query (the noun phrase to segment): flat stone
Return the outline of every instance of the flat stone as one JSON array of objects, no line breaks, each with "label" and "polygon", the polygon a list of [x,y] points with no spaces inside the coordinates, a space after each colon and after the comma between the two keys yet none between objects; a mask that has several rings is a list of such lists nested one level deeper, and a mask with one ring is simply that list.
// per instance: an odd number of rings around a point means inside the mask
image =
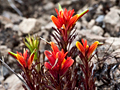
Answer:
[{"label": "flat stone", "polygon": [[104,21],[105,23],[109,23],[111,25],[116,25],[120,20],[119,14],[118,14],[120,11],[120,10],[113,8],[109,10],[111,11],[105,16]]},{"label": "flat stone", "polygon": [[51,2],[47,3],[46,5],[44,5],[43,9],[48,10],[53,9],[54,8],[54,4]]},{"label": "flat stone", "polygon": [[11,20],[12,23],[16,23],[17,22],[18,23],[25,18],[18,15],[7,11],[3,11],[2,16],[3,16]]},{"label": "flat stone", "polygon": [[5,29],[9,28],[13,28],[13,24],[11,23],[9,23],[5,25]]},{"label": "flat stone", "polygon": [[1,16],[0,14],[0,20],[2,24],[8,24],[13,22],[8,18],[4,16]]},{"label": "flat stone", "polygon": [[25,34],[31,33],[39,30],[40,28],[40,24],[36,19],[32,18],[27,18],[29,19],[25,19],[19,24],[19,28],[22,33]]},{"label": "flat stone", "polygon": [[120,13],[120,10],[117,8],[113,7],[110,9],[110,13],[109,11],[108,14],[105,16],[104,21],[105,25],[104,23],[106,29],[110,34],[112,36],[120,36],[119,33],[120,23],[119,25],[120,21],[120,15],[119,17]]},{"label": "flat stone", "polygon": [[107,31],[104,35],[104,37],[110,37],[110,35]]},{"label": "flat stone", "polygon": [[104,32],[104,30],[100,27],[95,25],[95,26],[92,27],[91,32],[92,33],[97,35],[101,35],[102,36]]},{"label": "flat stone", "polygon": [[116,50],[111,54],[115,57],[120,58],[120,49],[118,49]]},{"label": "flat stone", "polygon": [[117,63],[116,59],[111,57],[109,57],[103,62],[106,63],[108,65]]},{"label": "flat stone", "polygon": [[0,45],[0,51],[1,55],[2,55],[6,56],[8,53],[8,51],[12,50],[10,48],[6,48],[8,47],[4,45]]},{"label": "flat stone", "polygon": [[13,74],[7,78],[4,82],[5,83],[9,84],[8,85],[8,89],[6,90],[24,90],[22,86],[22,83],[15,74]]},{"label": "flat stone", "polygon": [[67,6],[73,3],[71,2],[73,1],[66,0],[62,0],[58,3],[62,6]]},{"label": "flat stone", "polygon": [[55,24],[52,22],[51,22],[46,25],[41,27],[41,30],[49,30],[53,28],[51,27],[55,27],[56,28]]},{"label": "flat stone", "polygon": [[93,27],[95,23],[95,20],[93,19],[88,23],[88,27],[89,29]]},{"label": "flat stone", "polygon": [[78,21],[77,20],[75,27],[80,30],[81,26],[81,23]]},{"label": "flat stone", "polygon": [[76,34],[77,32],[79,37],[79,38],[83,38],[83,37],[87,39],[88,40],[93,41],[93,40],[97,41],[101,41],[102,42],[106,40],[106,38],[99,35],[91,34],[91,30],[77,30]]},{"label": "flat stone", "polygon": [[114,48],[114,50],[119,49],[120,47],[120,38],[114,37],[110,37],[106,39],[105,42],[107,44],[111,45],[112,43],[112,48]]}]

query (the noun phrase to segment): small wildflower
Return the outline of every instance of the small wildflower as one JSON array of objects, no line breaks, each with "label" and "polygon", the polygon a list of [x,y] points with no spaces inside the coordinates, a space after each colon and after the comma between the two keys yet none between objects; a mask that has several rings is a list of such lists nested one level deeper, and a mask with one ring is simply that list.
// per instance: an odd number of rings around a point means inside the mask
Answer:
[{"label": "small wildflower", "polygon": [[[79,42],[77,40],[76,45],[77,47],[84,57],[90,58],[93,52],[96,49],[99,43],[98,41],[96,41],[90,46],[87,45],[87,40],[85,40],[85,43],[84,40],[82,39],[82,44]],[[82,45],[83,44],[83,45]]]},{"label": "small wildflower", "polygon": [[23,68],[26,68],[31,69],[32,61],[33,63],[35,53],[33,52],[29,57],[28,50],[24,51],[26,50],[24,50],[23,56],[22,53],[17,52],[17,54],[16,54],[12,52],[8,52],[8,54],[12,56],[17,59],[17,60]]},{"label": "small wildflower", "polygon": [[55,8],[57,15],[57,16],[56,18],[53,14],[51,17],[51,18],[53,22],[59,30],[61,28],[68,30],[71,28],[73,27],[71,26],[75,26],[74,25],[77,21],[77,20],[83,16],[83,15],[89,11],[88,9],[81,13],[82,14],[77,14],[73,16],[74,12],[75,13],[73,8],[73,10],[69,10],[69,11],[65,8],[64,12],[60,5],[59,3],[59,11],[56,9]]},{"label": "small wildflower", "polygon": [[70,58],[72,57],[67,57],[67,59],[65,59],[67,52],[65,54],[63,50],[59,51],[59,50],[55,43],[51,42],[51,46],[52,50],[51,52],[47,51],[44,52],[50,63],[46,62],[44,63],[46,64],[44,64],[47,69],[49,69],[49,71],[52,75],[53,77],[57,79],[59,74],[60,77],[61,76],[67,71],[69,67],[73,64],[74,60],[72,59]]},{"label": "small wildflower", "polygon": [[55,10],[57,14],[57,16],[56,18],[53,14],[51,17],[52,22],[55,24],[58,30],[56,31],[60,32],[58,34],[62,37],[66,44],[66,41],[67,43],[69,36],[70,38],[71,31],[73,30],[75,29],[73,29],[77,21],[85,14],[89,11],[88,9],[84,11],[80,14],[77,14],[73,16],[74,12],[75,14],[74,9],[72,10],[67,10],[65,7],[64,11],[60,5],[59,3],[59,12],[56,8]]}]

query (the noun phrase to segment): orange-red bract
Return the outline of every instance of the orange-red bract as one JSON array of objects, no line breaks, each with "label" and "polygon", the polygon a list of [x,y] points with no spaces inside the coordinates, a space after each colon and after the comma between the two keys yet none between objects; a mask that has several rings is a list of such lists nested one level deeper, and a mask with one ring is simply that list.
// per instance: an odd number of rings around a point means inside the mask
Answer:
[{"label": "orange-red bract", "polygon": [[[82,44],[79,42],[77,40],[76,45],[80,52],[83,54],[84,57],[87,57],[89,59],[95,49],[97,48],[98,44],[100,43],[98,41],[96,41],[90,46],[87,45],[87,40],[85,40],[85,43],[84,40],[82,39]],[[84,44],[82,45],[82,44]]]},{"label": "orange-red bract", "polygon": [[52,51],[47,51],[47,50],[44,52],[49,61],[49,63],[47,62],[44,63],[45,66],[56,80],[58,77],[58,75],[61,76],[64,74],[73,63],[74,61],[71,57],[67,57],[67,59],[65,59],[67,52],[65,54],[63,50],[59,51],[59,50],[55,43],[51,42],[51,45]]},{"label": "orange-red bract", "polygon": [[12,52],[8,52],[8,54],[12,56],[17,59],[17,60],[20,64],[22,67],[26,68],[31,69],[31,66],[34,59],[34,55],[36,54],[32,53],[29,57],[28,50],[24,51],[26,50],[24,50],[23,56],[22,53],[17,52],[17,54],[16,54]]},{"label": "orange-red bract", "polygon": [[58,29],[63,28],[67,30],[69,30],[73,25],[74,27],[74,25],[77,21],[77,20],[83,16],[83,15],[89,11],[88,9],[81,13],[82,14],[77,14],[73,16],[74,12],[75,13],[73,8],[73,10],[69,10],[69,11],[65,8],[64,12],[62,9],[58,11],[59,10],[55,9],[57,14],[57,16],[56,18],[53,14],[51,17],[51,19]]}]

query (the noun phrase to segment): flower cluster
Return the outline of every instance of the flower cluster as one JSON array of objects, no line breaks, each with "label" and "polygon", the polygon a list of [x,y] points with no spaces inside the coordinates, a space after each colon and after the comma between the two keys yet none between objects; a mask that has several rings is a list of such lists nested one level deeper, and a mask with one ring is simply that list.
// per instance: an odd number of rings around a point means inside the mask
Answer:
[{"label": "flower cluster", "polygon": [[68,52],[64,53],[63,48],[60,52],[57,46],[56,47],[55,43],[51,42],[51,47],[53,51],[49,52],[50,51],[46,51],[44,52],[50,63],[46,62],[44,63],[46,64],[44,64],[47,69],[49,69],[49,71],[52,75],[53,77],[57,79],[59,77],[57,76],[62,76],[73,63],[74,61],[74,60],[70,58],[72,57],[67,57],[67,59],[65,59],[65,58],[67,54],[67,53]]},{"label": "flower cluster", "polygon": [[81,60],[83,64],[84,65],[80,65],[80,67],[85,77],[82,77],[84,83],[83,83],[85,90],[87,90],[89,87],[89,90],[95,90],[95,85],[94,84],[95,82],[93,78],[93,71],[92,73],[93,64],[91,67],[90,62],[90,61],[92,57],[92,54],[95,50],[99,44],[98,40],[97,42],[96,40],[91,46],[87,45],[87,40],[84,41],[82,38],[81,42],[82,40],[82,45],[81,43],[77,41],[76,43],[76,47],[79,49],[80,53],[80,55],[79,55]]},{"label": "flower cluster", "polygon": [[16,54],[12,52],[8,52],[8,54],[9,54],[15,58],[17,59],[17,60],[23,68],[31,69],[31,66],[34,59],[35,53],[33,52],[29,57],[28,50],[24,51],[26,50],[24,50],[23,56],[22,53],[17,52],[17,54]]},{"label": "flower cluster", "polygon": [[[98,44],[100,43],[97,41],[94,42],[91,46],[87,45],[87,40],[84,41],[83,39],[81,41],[82,41],[82,44],[79,42],[77,40],[76,45],[79,50],[83,56],[83,57],[86,57],[88,60],[91,56],[93,52],[97,48]],[[83,44],[83,45],[82,45]]]},{"label": "flower cluster", "polygon": [[88,9],[81,13],[82,14],[77,14],[73,16],[74,12],[75,14],[74,9],[72,10],[67,11],[66,7],[64,11],[63,10],[62,8],[59,3],[59,11],[56,9],[55,8],[57,15],[57,16],[56,18],[53,14],[51,17],[51,19],[56,26],[59,31],[61,35],[62,38],[63,36],[63,40],[66,42],[67,41],[71,31],[72,31],[74,26],[79,19],[86,13],[89,11]]},{"label": "flower cluster", "polygon": [[75,24],[79,18],[80,18],[86,13],[89,11],[88,9],[81,13],[82,14],[77,14],[73,16],[74,12],[75,14],[74,9],[72,10],[67,11],[66,7],[64,11],[63,10],[62,8],[59,4],[59,11],[56,9],[55,9],[57,13],[57,17],[56,18],[53,14],[51,17],[51,18],[53,22],[56,26],[58,29],[63,29],[67,31],[71,30],[71,29]]}]

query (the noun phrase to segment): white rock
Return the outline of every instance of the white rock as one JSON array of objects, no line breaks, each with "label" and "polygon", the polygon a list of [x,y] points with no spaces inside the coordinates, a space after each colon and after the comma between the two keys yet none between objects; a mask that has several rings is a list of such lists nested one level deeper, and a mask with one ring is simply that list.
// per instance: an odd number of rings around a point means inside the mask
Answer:
[{"label": "white rock", "polygon": [[100,41],[102,42],[106,40],[106,38],[99,35],[92,34],[91,31],[92,30],[77,30],[76,33],[78,33],[79,38],[83,38],[83,37],[87,39],[87,40],[94,41],[92,40],[97,41],[95,40]]},{"label": "white rock", "polygon": [[5,29],[8,28],[13,28],[13,24],[11,23],[9,23],[5,25]]},{"label": "white rock", "polygon": [[41,27],[41,30],[49,30],[53,28],[51,27],[55,27],[56,28],[55,24],[52,22],[51,22],[46,25]]},{"label": "white rock", "polygon": [[10,48],[6,48],[8,47],[4,45],[0,45],[0,51],[1,55],[2,55],[6,56],[10,50]]},{"label": "white rock", "polygon": [[81,27],[81,23],[80,22],[76,22],[75,28],[76,26],[78,30],[79,28],[79,31]]},{"label": "white rock", "polygon": [[0,76],[0,81],[1,83],[4,79],[4,78],[1,74]]},{"label": "white rock", "polygon": [[109,23],[111,25],[116,25],[120,20],[119,14],[117,13],[120,13],[120,10],[113,8],[109,10],[111,11],[105,16],[104,21],[105,23]]},{"label": "white rock", "polygon": [[113,7],[109,10],[111,11],[105,16],[104,21],[106,30],[110,33],[111,36],[115,36],[118,35],[120,26],[119,22],[120,24],[120,18],[119,13],[120,15],[120,9],[116,8],[117,7]]},{"label": "white rock", "polygon": [[111,45],[109,44],[105,44],[103,43],[105,42],[100,42],[104,44],[103,45],[102,45],[97,48],[98,50],[98,56],[100,59],[104,59],[102,58],[104,57],[106,52],[110,54],[111,54],[112,51],[113,53],[113,48],[109,46]]},{"label": "white rock", "polygon": [[111,45],[112,43],[112,48],[114,48],[114,50],[119,49],[120,47],[120,38],[114,37],[108,37],[110,38],[106,39],[105,43]]},{"label": "white rock", "polygon": [[[58,3],[62,6],[70,5],[72,2],[71,0],[66,0],[62,1],[62,0]],[[58,6],[58,5],[57,4],[57,6]]]},{"label": "white rock", "polygon": [[25,18],[23,17],[22,17],[16,14],[12,13],[8,11],[3,11],[2,16],[3,16],[11,20],[12,23],[17,22],[19,22]]},{"label": "white rock", "polygon": [[101,11],[103,7],[104,6],[100,4],[97,9],[96,11],[96,15],[101,15],[102,13],[102,11]]},{"label": "white rock", "polygon": [[46,5],[44,5],[43,9],[48,10],[52,9],[53,7],[54,9],[54,4],[51,2],[47,3]]},{"label": "white rock", "polygon": [[110,34],[106,32],[104,35],[104,37],[110,37]]},{"label": "white rock", "polygon": [[15,26],[14,24],[12,30],[15,31],[21,31],[19,29],[19,25],[16,24]]},{"label": "white rock", "polygon": [[7,62],[12,63],[16,62],[16,59],[9,55],[8,58],[9,61]]},{"label": "white rock", "polygon": [[25,19],[19,24],[19,28],[22,33],[26,34],[37,31],[40,29],[40,24],[36,19],[32,18],[27,18],[29,19]]},{"label": "white rock", "polygon": [[95,20],[93,19],[88,23],[88,27],[89,29],[92,28],[95,23]]},{"label": "white rock", "polygon": [[120,58],[120,49],[115,50],[112,54],[114,56],[118,58]]},{"label": "white rock", "polygon": [[[42,17],[41,17],[37,19],[38,21],[41,25],[42,26],[46,25],[47,22],[48,24],[48,20],[47,20]],[[49,16],[49,18],[50,18],[50,17]]]},{"label": "white rock", "polygon": [[107,63],[108,65],[117,63],[116,59],[111,57],[108,57],[105,61],[104,63]]},{"label": "white rock", "polygon": [[82,19],[82,23],[81,23],[84,28],[87,28],[88,24],[88,22],[84,19],[86,18],[80,18]]},{"label": "white rock", "polygon": [[18,24],[8,23],[9,24],[5,24],[5,29],[10,28],[14,31],[15,31],[19,32],[20,30],[19,29],[19,25]]},{"label": "white rock", "polygon": [[[101,80],[99,81],[96,80],[95,83],[95,85],[100,86],[104,84]],[[94,89],[97,90],[99,89]],[[97,88],[97,87],[96,86],[96,88]]]},{"label": "white rock", "polygon": [[93,26],[91,30],[91,33],[98,35],[103,35],[104,31],[101,27],[97,26]]},{"label": "white rock", "polygon": [[0,15],[0,20],[2,24],[8,24],[13,22],[8,18]]},{"label": "white rock", "polygon": [[24,90],[22,86],[22,83],[14,74],[12,75],[6,79],[4,83],[8,83],[8,90]]}]

